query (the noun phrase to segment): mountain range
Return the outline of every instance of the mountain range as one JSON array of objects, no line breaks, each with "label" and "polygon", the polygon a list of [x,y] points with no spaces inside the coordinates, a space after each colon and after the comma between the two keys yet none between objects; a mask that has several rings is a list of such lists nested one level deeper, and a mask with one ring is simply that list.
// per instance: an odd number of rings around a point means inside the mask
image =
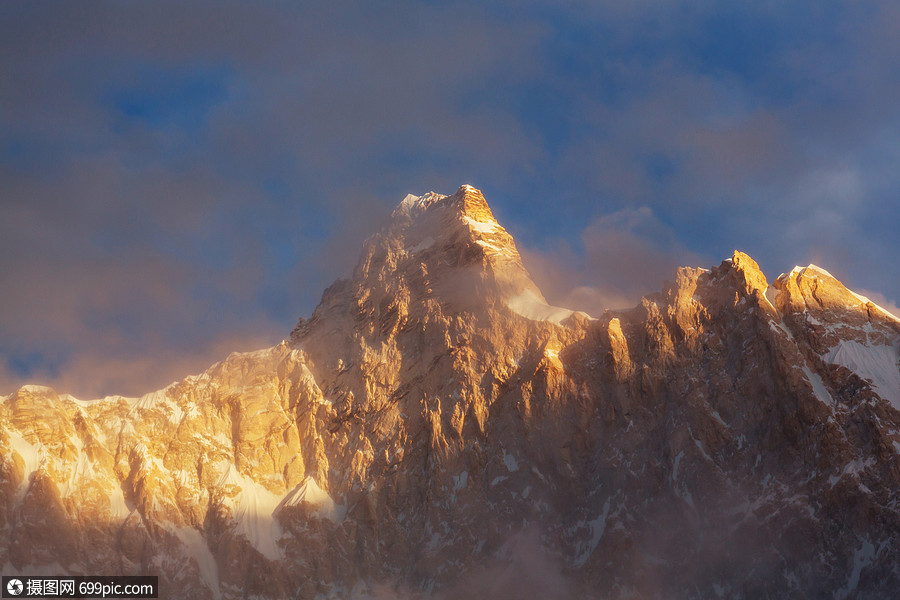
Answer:
[{"label": "mountain range", "polygon": [[465,185],[452,195],[407,196],[394,210],[389,225],[367,240],[353,274],[325,289],[320,305],[277,346],[231,355],[205,371],[138,398],[114,396],[84,401],[46,387],[29,385],[0,397],[0,558],[3,574],[158,574],[164,598],[545,598],[893,598],[900,591],[900,319],[846,287],[821,267],[797,267],[769,282],[755,261],[741,251],[711,269],[685,267],[633,308],[592,315],[549,305],[525,268],[512,236],[498,223],[480,191]]}]

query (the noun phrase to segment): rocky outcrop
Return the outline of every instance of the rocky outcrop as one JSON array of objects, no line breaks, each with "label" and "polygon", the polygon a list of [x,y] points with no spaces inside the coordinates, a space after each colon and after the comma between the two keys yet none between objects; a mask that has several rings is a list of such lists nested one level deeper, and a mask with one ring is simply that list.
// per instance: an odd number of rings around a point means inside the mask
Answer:
[{"label": "rocky outcrop", "polygon": [[480,192],[466,185],[453,195],[409,196],[395,209],[391,225],[367,241],[353,276],[328,288],[312,317],[300,321],[287,342],[259,352],[233,355],[202,373],[140,398],[112,397],[85,402],[43,387],[25,386],[0,402],[0,523],[7,543],[0,545],[2,572],[159,574],[165,597],[502,597],[507,590],[519,597],[674,598],[890,597],[900,583],[900,368],[898,320],[813,266],[780,276],[771,287],[755,262],[740,251],[712,270],[684,268],[661,290],[630,310],[591,316],[548,305],[527,273],[511,236],[498,224]]}]

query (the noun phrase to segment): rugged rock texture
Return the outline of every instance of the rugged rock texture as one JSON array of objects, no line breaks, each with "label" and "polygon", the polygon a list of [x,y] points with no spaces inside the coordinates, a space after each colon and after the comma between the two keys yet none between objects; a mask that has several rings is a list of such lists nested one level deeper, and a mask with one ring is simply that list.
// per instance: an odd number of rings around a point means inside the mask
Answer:
[{"label": "rugged rock texture", "polygon": [[301,320],[288,341],[260,352],[232,355],[205,372],[138,399],[113,397],[88,402],[29,385],[0,402],[0,552],[3,573],[159,574],[165,598],[517,597],[566,598],[890,598],[900,585],[900,321],[812,265],[779,277],[771,287],[755,262],[740,252],[711,270],[680,268],[673,282],[632,310],[606,313],[596,318],[548,305],[523,266],[511,236],[497,223],[480,192],[466,185],[453,196],[409,196],[396,208],[391,226],[367,241],[352,279],[331,285],[310,320]]}]

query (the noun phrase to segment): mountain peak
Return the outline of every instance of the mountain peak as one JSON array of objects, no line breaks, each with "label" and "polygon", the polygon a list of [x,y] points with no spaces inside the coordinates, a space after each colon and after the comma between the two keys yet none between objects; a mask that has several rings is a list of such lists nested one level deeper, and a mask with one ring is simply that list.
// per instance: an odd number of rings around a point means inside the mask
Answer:
[{"label": "mountain peak", "polygon": [[[481,315],[492,308],[503,307],[533,320],[559,321],[573,312],[548,306],[543,295],[524,266],[513,238],[497,221],[482,193],[471,185],[463,185],[451,196],[430,192],[420,196],[409,194],[397,205],[387,226],[366,241],[351,279],[329,287],[309,322],[320,322],[326,313],[345,311],[348,302],[356,304],[357,316],[370,314],[373,306],[393,307],[401,316],[438,305],[444,310],[465,311]],[[309,328],[304,318],[291,336],[294,341],[304,337]]]},{"label": "mountain peak", "polygon": [[764,274],[755,260],[745,253],[735,249],[729,262],[734,270],[740,274],[742,281],[742,286],[749,295],[755,290],[764,295],[768,285],[767,281]]},{"label": "mountain peak", "polygon": [[392,217],[395,221],[402,218],[414,219],[425,211],[433,204],[448,197],[431,191],[423,195],[419,196],[410,193],[399,203],[392,213]]},{"label": "mountain peak", "polygon": [[438,208],[454,207],[460,216],[466,216],[478,222],[497,222],[481,191],[470,185],[464,184],[451,196],[436,193],[432,191],[420,196],[410,193],[397,205],[392,214],[394,221],[402,221],[415,220],[433,207]]},{"label": "mountain peak", "polygon": [[497,222],[481,191],[469,185],[465,184],[459,188],[453,197],[460,211],[465,215],[479,222]]},{"label": "mountain peak", "polygon": [[773,284],[775,288],[783,292],[778,296],[780,304],[784,305],[782,310],[787,309],[796,311],[810,309],[820,310],[825,309],[838,309],[845,310],[858,308],[865,303],[829,272],[813,264],[804,267],[796,266],[788,273],[780,275]]},{"label": "mountain peak", "polygon": [[773,287],[779,292],[776,299],[779,311],[795,312],[814,311],[832,311],[861,313],[871,319],[892,323],[893,328],[900,322],[900,318],[873,302],[868,298],[851,290],[827,270],[811,263],[805,267],[795,266],[790,272],[782,274],[773,282]]},{"label": "mountain peak", "polygon": [[441,256],[440,262],[445,265],[471,266],[477,263],[487,267],[515,264],[524,272],[519,254],[512,236],[498,223],[481,191],[470,185],[461,185],[453,195],[448,196],[430,192],[421,196],[408,194],[394,210],[391,224],[384,230],[367,241],[361,264],[367,261],[367,256],[388,254],[395,257],[389,262],[396,264],[411,259],[427,262],[437,255]]}]

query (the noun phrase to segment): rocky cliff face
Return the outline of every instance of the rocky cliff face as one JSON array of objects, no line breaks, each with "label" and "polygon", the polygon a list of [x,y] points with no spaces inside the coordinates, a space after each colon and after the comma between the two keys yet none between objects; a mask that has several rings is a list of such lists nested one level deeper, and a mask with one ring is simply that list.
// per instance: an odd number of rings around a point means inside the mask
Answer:
[{"label": "rocky cliff face", "polygon": [[466,185],[453,196],[408,196],[396,209],[390,226],[367,242],[352,278],[330,286],[310,320],[301,320],[288,341],[256,353],[234,354],[206,371],[143,397],[83,401],[36,386],[23,387],[0,402],[0,557],[3,573],[158,574],[168,598],[528,597],[553,598],[889,598],[900,588],[900,321],[814,266],[796,268],[770,285],[754,261],[740,252],[711,270],[682,268],[662,290],[633,309],[593,317],[548,305],[526,271],[511,236],[497,223],[480,192]]}]

